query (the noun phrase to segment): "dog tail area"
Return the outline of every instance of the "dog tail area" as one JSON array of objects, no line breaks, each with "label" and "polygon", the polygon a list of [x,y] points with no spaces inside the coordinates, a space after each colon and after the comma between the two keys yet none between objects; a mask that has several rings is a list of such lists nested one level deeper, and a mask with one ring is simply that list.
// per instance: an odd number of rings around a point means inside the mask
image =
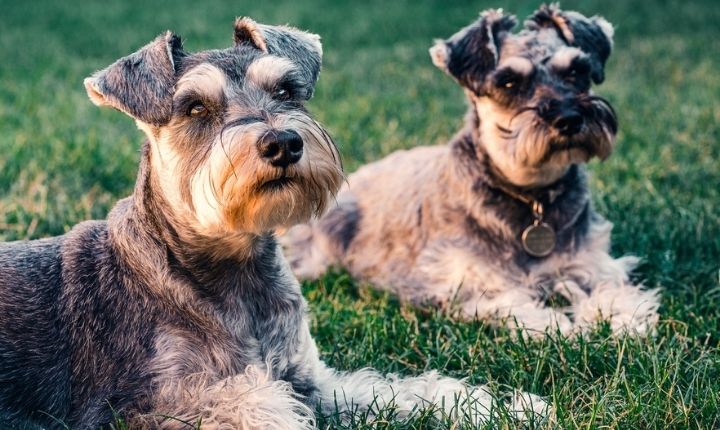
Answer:
[{"label": "dog tail area", "polygon": [[403,378],[394,374],[383,376],[374,370],[368,368],[353,372],[342,372],[324,368],[318,381],[321,394],[321,406],[324,414],[339,414],[342,420],[347,421],[350,414],[366,413],[371,419],[389,408],[399,419],[411,418],[422,411],[431,410],[437,419],[449,420],[462,426],[469,425],[473,426],[484,425],[503,415],[507,415],[519,422],[538,422],[549,415],[550,407],[541,397],[516,391],[510,400],[503,402],[497,401],[487,388],[470,386],[461,380],[442,376],[433,370],[420,376]]},{"label": "dog tail area", "polygon": [[360,213],[355,200],[349,192],[344,192],[338,198],[337,205],[331,209],[322,217],[309,223],[294,226],[278,239],[284,250],[285,255],[295,276],[302,280],[313,280],[319,278],[332,265],[340,264],[346,251],[356,234],[360,217]]},{"label": "dog tail area", "polygon": [[132,422],[132,428],[184,429],[188,428],[250,430],[261,429],[302,430],[315,428],[315,417],[313,412],[294,391],[290,383],[273,379],[269,371],[259,366],[250,366],[244,372],[209,384],[207,378],[202,374],[193,375],[167,385],[163,390],[172,391],[164,404],[155,406],[155,412],[135,418]]}]

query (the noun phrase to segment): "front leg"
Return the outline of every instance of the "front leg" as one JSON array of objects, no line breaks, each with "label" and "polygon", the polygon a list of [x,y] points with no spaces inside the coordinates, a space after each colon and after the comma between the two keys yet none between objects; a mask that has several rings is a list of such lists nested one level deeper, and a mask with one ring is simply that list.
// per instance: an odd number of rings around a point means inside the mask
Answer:
[{"label": "front leg", "polygon": [[[442,376],[436,372],[432,371],[416,377],[403,378],[393,374],[383,375],[372,369],[367,368],[353,372],[343,372],[328,367],[321,361],[314,341],[311,337],[307,324],[304,323],[300,333],[300,347],[293,360],[296,370],[295,377],[305,381],[313,381],[314,393],[307,399],[320,408],[324,414],[332,415],[338,413],[344,418],[356,412],[369,412],[371,416],[388,407],[393,408],[399,418],[407,418],[424,409],[433,408],[436,416],[444,415],[456,421],[467,420],[476,425],[487,422],[489,418],[498,412],[499,404],[484,386],[471,386],[460,380]],[[517,392],[509,403],[503,406],[519,420],[524,420],[531,416],[544,416],[548,411],[548,404],[540,398],[531,394]]]},{"label": "front leg", "polygon": [[157,384],[153,412],[133,417],[129,420],[130,428],[154,428],[172,430],[185,430],[193,428],[199,424],[202,430],[224,429],[253,430],[260,428],[292,430],[301,429],[314,429],[315,423],[313,412],[294,391],[290,383],[273,379],[271,372],[263,366],[249,365],[243,373],[223,378],[211,373],[197,373],[178,379],[172,378]]},{"label": "front leg", "polygon": [[652,331],[659,318],[658,311],[660,304],[660,298],[658,289],[645,289],[640,285],[633,284],[629,278],[629,274],[637,264],[637,259],[633,257],[614,258],[606,253],[582,253],[570,264],[557,271],[560,276],[554,283],[553,291],[567,298],[571,304],[570,311],[573,317],[576,331],[581,331],[594,327],[599,321],[607,321],[615,334],[630,332],[638,334],[646,334]]},{"label": "front leg", "polygon": [[443,376],[434,370],[418,376],[404,378],[394,374],[381,375],[378,371],[368,368],[353,372],[343,372],[323,366],[319,372],[320,405],[323,412],[327,414],[365,412],[373,416],[383,409],[390,408],[396,413],[398,418],[405,419],[426,410],[432,410],[436,418],[447,417],[457,424],[481,425],[498,416],[501,408],[507,410],[509,414],[519,421],[542,418],[548,413],[548,404],[540,397],[527,393],[515,392],[510,402],[501,406],[485,386],[471,386],[460,380]]},{"label": "front leg", "polygon": [[544,333],[548,329],[558,329],[562,332],[569,332],[572,328],[572,323],[565,314],[545,305],[542,300],[542,291],[529,287],[525,276],[508,267],[501,268],[479,252],[466,244],[461,240],[441,240],[430,244],[420,255],[413,270],[414,278],[407,290],[412,302],[419,304],[427,301],[459,310],[462,317],[468,319],[478,318],[502,323],[521,328],[533,335]]},{"label": "front leg", "polygon": [[658,310],[660,303],[659,291],[655,289],[645,289],[640,285],[635,285],[631,282],[629,274],[637,265],[639,259],[632,257],[614,258],[608,253],[611,224],[604,221],[593,227],[586,241],[580,250],[572,254],[555,256],[538,268],[538,273],[547,278],[553,278],[552,291],[565,297],[571,304],[570,311],[573,317],[576,331],[581,331],[593,327],[600,321],[608,321],[614,333],[632,332],[639,334],[645,334],[651,331],[659,319]]}]

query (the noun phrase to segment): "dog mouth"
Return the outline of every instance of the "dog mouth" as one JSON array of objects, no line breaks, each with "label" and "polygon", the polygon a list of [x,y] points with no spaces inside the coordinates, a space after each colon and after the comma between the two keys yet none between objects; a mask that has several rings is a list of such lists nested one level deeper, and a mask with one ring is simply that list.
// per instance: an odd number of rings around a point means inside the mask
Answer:
[{"label": "dog mouth", "polygon": [[554,157],[563,153],[571,154],[574,153],[582,160],[575,160],[587,162],[596,152],[591,143],[579,140],[560,139],[549,142],[547,149],[542,157],[537,163],[537,165],[542,165],[548,163]]},{"label": "dog mouth", "polygon": [[288,176],[283,176],[278,178],[272,179],[263,183],[259,187],[260,192],[273,192],[282,190],[286,188],[290,185],[296,182],[295,178]]},{"label": "dog mouth", "polygon": [[586,142],[578,140],[567,140],[563,139],[559,140],[550,142],[550,147],[552,152],[565,151],[573,149],[581,149],[589,151],[593,148],[589,148],[590,145]]}]

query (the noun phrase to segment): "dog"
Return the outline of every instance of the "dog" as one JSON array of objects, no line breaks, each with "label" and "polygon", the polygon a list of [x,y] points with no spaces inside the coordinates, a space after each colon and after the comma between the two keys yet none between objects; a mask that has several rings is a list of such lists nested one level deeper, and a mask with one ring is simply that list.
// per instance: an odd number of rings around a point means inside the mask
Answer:
[{"label": "dog", "polygon": [[[167,31],[138,51],[119,60],[83,81],[90,99],[99,106],[109,106],[128,114],[146,134],[135,192],[115,206],[105,221],[81,222],[63,237],[0,244],[0,421],[3,427],[96,429],[122,417],[129,428],[186,428],[287,429],[314,428],[314,407],[333,413],[393,406],[401,417],[438,402],[440,411],[459,418],[467,414],[482,423],[498,405],[486,390],[433,372],[406,379],[369,370],[343,374],[326,366],[320,359],[308,325],[306,304],[273,233],[321,213],[344,180],[339,154],[329,134],[309,114],[303,105],[312,95],[320,69],[322,52],[319,37],[290,27],[262,25],[246,17],[235,21],[233,48],[186,53],[178,36]],[[543,406],[541,398],[520,394],[508,407],[512,410],[533,410]]]},{"label": "dog", "polygon": [[562,10],[555,4],[542,6],[527,19],[521,32],[513,34],[517,19],[498,10],[485,10],[478,19],[446,40],[438,40],[430,50],[433,63],[462,86],[470,104],[463,129],[445,146],[421,147],[396,152],[353,173],[337,198],[337,205],[318,221],[292,228],[283,239],[294,273],[304,280],[318,277],[330,266],[343,266],[354,276],[391,291],[412,304],[442,306],[465,318],[480,318],[524,328],[528,333],[543,333],[549,328],[567,333],[582,330],[608,319],[614,332],[649,332],[658,319],[659,293],[631,283],[629,273],[639,261],[633,257],[613,258],[609,253],[611,224],[593,210],[584,163],[594,157],[606,159],[614,148],[617,125],[616,114],[607,100],[593,94],[590,86],[604,81],[604,65],[612,50],[613,26],[601,17],[588,18],[576,12]]}]

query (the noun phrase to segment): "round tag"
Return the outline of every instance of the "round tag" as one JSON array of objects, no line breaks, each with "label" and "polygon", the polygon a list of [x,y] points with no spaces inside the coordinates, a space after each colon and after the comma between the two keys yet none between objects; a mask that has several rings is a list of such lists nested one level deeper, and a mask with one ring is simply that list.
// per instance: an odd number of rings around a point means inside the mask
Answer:
[{"label": "round tag", "polygon": [[555,247],[556,241],[556,236],[552,227],[545,223],[539,223],[528,226],[523,232],[521,239],[523,247],[528,254],[535,257],[545,257],[551,254]]}]

